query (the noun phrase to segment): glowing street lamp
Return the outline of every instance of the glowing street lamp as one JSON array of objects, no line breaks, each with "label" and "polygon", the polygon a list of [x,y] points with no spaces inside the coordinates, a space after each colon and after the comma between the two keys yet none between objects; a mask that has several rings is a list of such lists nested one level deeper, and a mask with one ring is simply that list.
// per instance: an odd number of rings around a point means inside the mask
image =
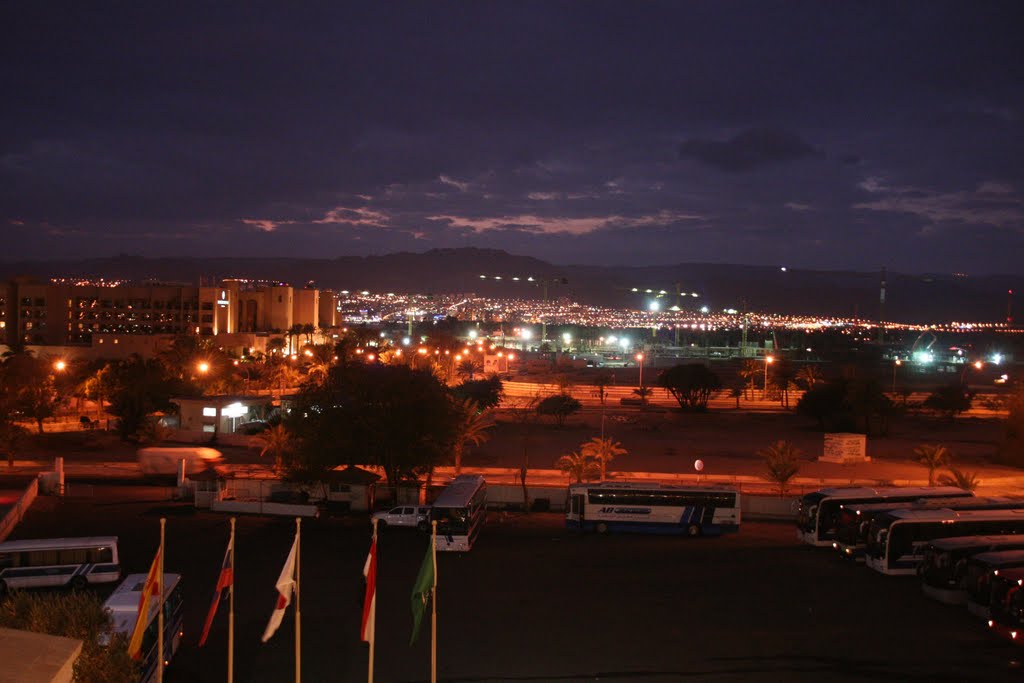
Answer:
[{"label": "glowing street lamp", "polygon": [[770,355],[765,357],[764,377],[763,390],[763,398],[767,395],[767,391],[768,371],[769,365],[774,362],[774,357]]},{"label": "glowing street lamp", "polygon": [[210,365],[207,361],[203,361],[198,363],[197,367],[198,371],[202,374],[208,373],[210,369]]},{"label": "glowing street lamp", "polygon": [[66,362],[62,360],[59,360],[54,363],[54,369],[59,372],[63,372],[67,367]]},{"label": "glowing street lamp", "polygon": [[896,390],[896,380],[897,368],[902,364],[902,360],[897,358],[894,362],[893,365],[892,393],[895,394]]},{"label": "glowing street lamp", "polygon": [[635,357],[639,364],[639,386],[642,390],[643,386],[643,369],[644,353],[637,353]]}]

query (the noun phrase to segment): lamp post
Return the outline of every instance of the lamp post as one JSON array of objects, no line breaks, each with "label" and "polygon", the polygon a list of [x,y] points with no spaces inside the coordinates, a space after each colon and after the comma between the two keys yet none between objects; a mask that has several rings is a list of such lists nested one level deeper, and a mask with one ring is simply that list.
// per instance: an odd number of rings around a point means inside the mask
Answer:
[{"label": "lamp post", "polygon": [[635,357],[639,364],[639,387],[642,391],[643,387],[643,369],[644,353],[637,353]]},{"label": "lamp post", "polygon": [[774,362],[774,357],[770,355],[765,357],[765,358],[763,389],[762,399],[766,398],[767,392],[768,370],[770,364]]},{"label": "lamp post", "polygon": [[902,363],[901,359],[896,358],[893,364],[892,392],[894,395],[896,392],[896,383],[897,369]]}]

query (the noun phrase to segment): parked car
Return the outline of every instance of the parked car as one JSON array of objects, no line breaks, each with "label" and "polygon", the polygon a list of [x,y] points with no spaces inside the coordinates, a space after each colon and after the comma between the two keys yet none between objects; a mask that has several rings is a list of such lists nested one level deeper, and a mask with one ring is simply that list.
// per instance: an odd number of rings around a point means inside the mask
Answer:
[{"label": "parked car", "polygon": [[425,532],[429,527],[429,520],[430,506],[398,506],[387,511],[375,512],[371,518],[377,521],[379,530],[388,526],[416,528]]},{"label": "parked car", "polygon": [[263,432],[270,428],[270,425],[264,421],[252,421],[240,424],[236,428],[236,432],[246,435],[255,435]]}]

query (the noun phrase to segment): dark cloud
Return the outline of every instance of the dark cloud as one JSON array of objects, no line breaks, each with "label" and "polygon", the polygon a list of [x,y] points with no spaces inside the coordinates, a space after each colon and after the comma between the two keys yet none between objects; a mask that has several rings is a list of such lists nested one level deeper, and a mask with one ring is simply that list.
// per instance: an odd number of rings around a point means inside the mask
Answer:
[{"label": "dark cloud", "polygon": [[766,128],[752,128],[739,133],[727,141],[719,141],[703,139],[691,139],[679,144],[679,156],[683,159],[694,159],[722,171],[733,172],[748,171],[768,165],[797,160],[819,154],[813,147],[802,140],[799,135],[788,131]]}]

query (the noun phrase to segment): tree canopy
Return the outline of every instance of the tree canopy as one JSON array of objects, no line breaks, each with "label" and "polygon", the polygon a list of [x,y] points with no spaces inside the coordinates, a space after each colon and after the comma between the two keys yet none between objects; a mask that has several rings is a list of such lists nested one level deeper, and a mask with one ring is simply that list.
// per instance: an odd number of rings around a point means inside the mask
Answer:
[{"label": "tree canopy", "polygon": [[582,405],[578,400],[570,396],[562,394],[557,394],[543,399],[537,404],[536,411],[539,416],[552,416],[559,427],[563,426],[567,417],[577,412],[581,409]]},{"label": "tree canopy", "polygon": [[721,388],[721,379],[705,365],[700,363],[689,363],[676,365],[663,371],[658,378],[658,385],[670,392],[683,410],[697,412],[705,411],[711,394]]},{"label": "tree canopy", "polygon": [[486,379],[474,380],[468,380],[450,389],[457,400],[461,402],[470,401],[477,405],[479,409],[494,408],[501,402],[504,390],[502,380],[496,374]]},{"label": "tree canopy", "polygon": [[364,464],[382,466],[392,484],[411,477],[443,462],[450,454],[456,437],[458,411],[445,386],[427,371],[411,369],[407,366],[352,363],[334,366],[322,383],[305,383],[284,423],[297,440],[287,464],[293,469],[314,475],[344,464]]}]

